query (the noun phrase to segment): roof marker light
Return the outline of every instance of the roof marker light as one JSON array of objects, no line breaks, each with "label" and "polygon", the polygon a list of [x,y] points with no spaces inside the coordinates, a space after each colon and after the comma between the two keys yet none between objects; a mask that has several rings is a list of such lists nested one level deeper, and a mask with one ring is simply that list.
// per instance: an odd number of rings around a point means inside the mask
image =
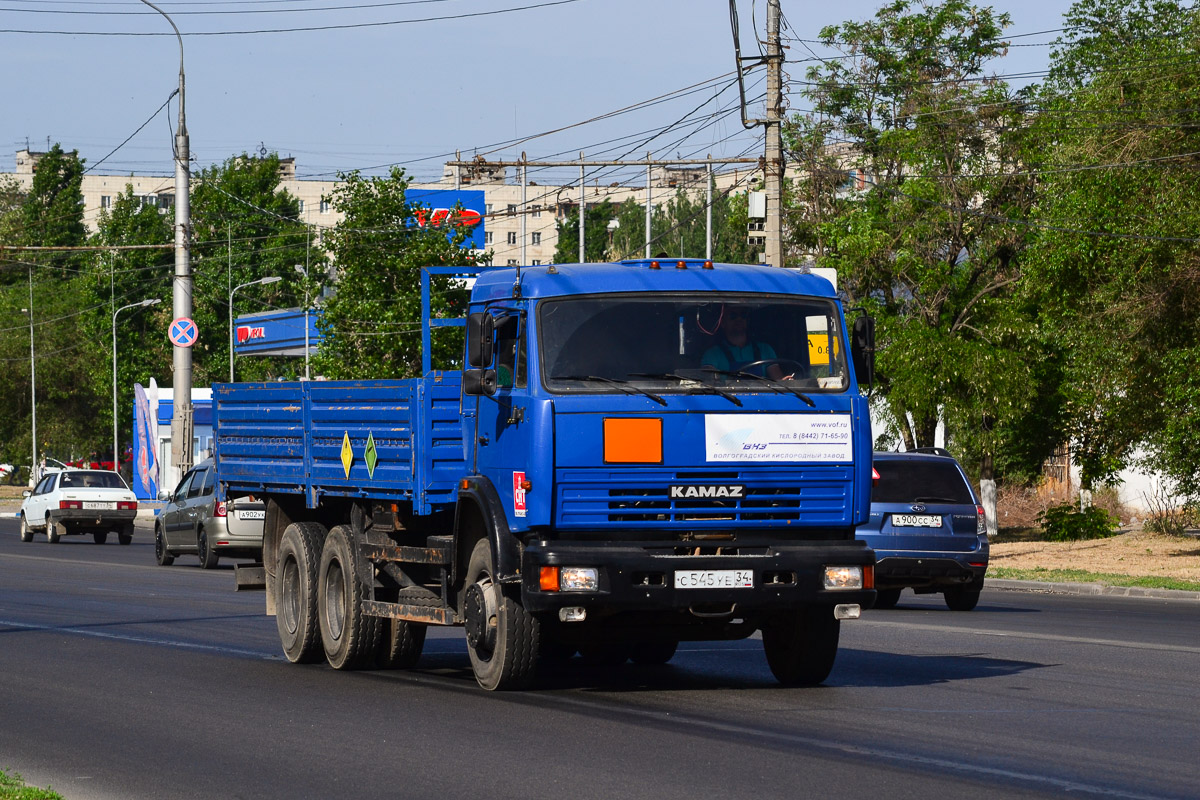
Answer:
[{"label": "roof marker light", "polygon": [[708,270],[713,269],[713,263],[710,259],[703,262],[702,268]]},{"label": "roof marker light", "polygon": [[676,269],[687,269],[686,261],[682,260],[678,260],[676,264]]},{"label": "roof marker light", "polygon": [[657,270],[660,269],[659,261],[655,260],[650,262],[649,269]]}]

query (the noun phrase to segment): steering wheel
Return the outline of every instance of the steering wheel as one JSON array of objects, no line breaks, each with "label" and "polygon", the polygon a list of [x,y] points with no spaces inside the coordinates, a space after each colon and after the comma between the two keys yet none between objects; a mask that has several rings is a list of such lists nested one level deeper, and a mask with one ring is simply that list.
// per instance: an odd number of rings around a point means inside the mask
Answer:
[{"label": "steering wheel", "polygon": [[[789,375],[785,376],[785,380],[792,378],[798,374],[802,376],[807,376],[808,372],[808,366],[800,362],[791,359],[781,358],[776,358],[772,359],[763,359],[755,361],[743,365],[736,370],[742,372],[747,372],[757,367],[768,367],[773,365],[780,366],[781,370],[784,370],[784,365],[788,365],[795,368]],[[764,375],[766,371],[764,368]]]}]

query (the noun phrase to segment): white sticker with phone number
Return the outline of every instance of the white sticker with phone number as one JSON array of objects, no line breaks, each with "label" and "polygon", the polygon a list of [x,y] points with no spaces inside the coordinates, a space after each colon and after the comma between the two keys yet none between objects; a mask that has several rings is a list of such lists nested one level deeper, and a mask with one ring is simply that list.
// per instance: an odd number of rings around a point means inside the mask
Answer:
[{"label": "white sticker with phone number", "polygon": [[705,416],[706,459],[711,462],[753,461],[764,462],[803,462],[848,463],[853,461],[851,414],[710,414]]}]

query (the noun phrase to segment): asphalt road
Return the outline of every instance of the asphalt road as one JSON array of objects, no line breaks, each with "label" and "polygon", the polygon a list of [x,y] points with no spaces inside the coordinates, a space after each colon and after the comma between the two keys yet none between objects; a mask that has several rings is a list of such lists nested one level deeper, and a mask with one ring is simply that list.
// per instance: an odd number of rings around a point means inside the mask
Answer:
[{"label": "asphalt road", "polygon": [[1059,596],[988,590],[974,613],[948,612],[938,598],[903,598],[898,610],[872,612],[842,627],[842,651],[828,684],[813,689],[782,689],[772,680],[758,641],[685,644],[667,667],[598,669],[572,663],[529,693],[492,695],[475,687],[460,630],[432,630],[422,662],[415,671],[338,673],[325,666],[291,666],[280,654],[273,618],[264,617],[262,593],[234,593],[232,568],[202,571],[193,557],[181,557],[170,569],[154,565],[152,542],[144,530],[126,547],[71,537],[56,545],[19,542],[15,520],[0,519],[0,765],[74,800],[97,798],[514,798],[551,797],[594,798],[1015,797],[1196,798],[1200,793],[1200,764],[1195,756],[1200,723],[1200,603],[1154,599]]}]

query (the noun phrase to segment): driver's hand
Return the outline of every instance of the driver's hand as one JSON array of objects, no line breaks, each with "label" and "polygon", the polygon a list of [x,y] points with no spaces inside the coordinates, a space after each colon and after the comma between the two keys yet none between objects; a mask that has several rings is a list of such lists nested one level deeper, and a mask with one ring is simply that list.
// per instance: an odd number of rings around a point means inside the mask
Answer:
[{"label": "driver's hand", "polygon": [[779,380],[786,381],[791,381],[795,379],[795,373],[785,375]]}]

